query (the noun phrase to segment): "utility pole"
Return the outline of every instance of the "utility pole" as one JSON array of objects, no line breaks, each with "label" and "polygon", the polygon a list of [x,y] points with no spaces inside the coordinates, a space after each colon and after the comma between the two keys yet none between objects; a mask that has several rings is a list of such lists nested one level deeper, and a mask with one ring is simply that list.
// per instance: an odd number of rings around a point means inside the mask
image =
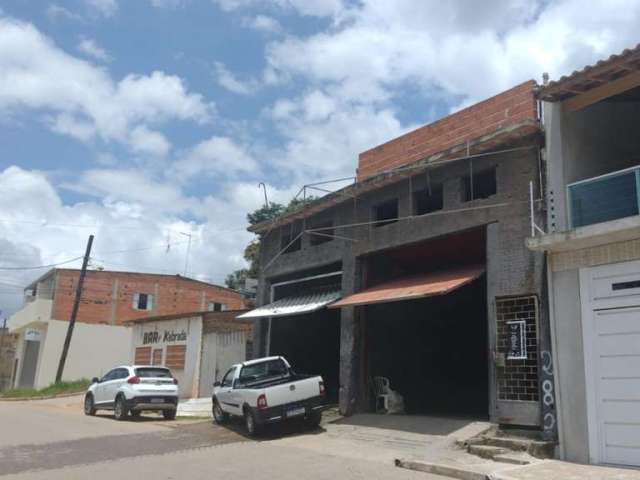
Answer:
[{"label": "utility pole", "polygon": [[61,381],[66,360],[75,324],[80,302],[84,280],[94,238],[91,234],[88,239],[88,240],[80,274],[76,291],[75,299],[67,332],[60,359],[55,381],[55,383],[59,383]]}]

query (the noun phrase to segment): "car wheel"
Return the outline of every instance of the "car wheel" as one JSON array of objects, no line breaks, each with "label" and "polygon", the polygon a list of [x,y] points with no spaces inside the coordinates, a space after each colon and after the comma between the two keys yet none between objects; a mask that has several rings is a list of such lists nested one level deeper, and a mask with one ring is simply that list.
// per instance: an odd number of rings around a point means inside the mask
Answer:
[{"label": "car wheel", "polygon": [[176,417],[176,413],[177,413],[176,409],[173,409],[169,410],[164,410],[162,411],[164,419],[167,420],[174,420]]},{"label": "car wheel", "polygon": [[92,395],[88,393],[85,397],[84,404],[84,411],[85,415],[92,416],[94,416],[96,412],[94,400]]},{"label": "car wheel", "polygon": [[213,417],[216,424],[221,425],[227,422],[228,420],[228,414],[225,413],[220,406],[217,400],[213,401],[212,409]]},{"label": "car wheel", "polygon": [[256,422],[255,415],[251,411],[251,410],[247,408],[244,414],[245,424],[246,430],[248,435],[252,437],[257,435],[260,431],[260,425]]},{"label": "car wheel", "polygon": [[311,428],[316,428],[320,425],[322,417],[322,413],[320,412],[313,412],[308,415],[306,419],[307,425]]},{"label": "car wheel", "polygon": [[121,421],[126,419],[128,415],[128,410],[125,403],[124,397],[120,396],[116,398],[114,409],[114,415],[115,419]]},{"label": "car wheel", "polygon": [[141,414],[141,411],[137,410],[133,410],[129,412],[132,418],[139,418]]}]

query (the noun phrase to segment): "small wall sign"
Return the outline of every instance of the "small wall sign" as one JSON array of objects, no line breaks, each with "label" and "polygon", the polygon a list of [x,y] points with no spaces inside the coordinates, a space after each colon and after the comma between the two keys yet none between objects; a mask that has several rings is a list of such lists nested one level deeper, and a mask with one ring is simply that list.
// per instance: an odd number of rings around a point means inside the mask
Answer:
[{"label": "small wall sign", "polygon": [[29,329],[25,331],[25,340],[30,341],[40,341],[41,339],[41,332],[37,330]]},{"label": "small wall sign", "polygon": [[506,322],[507,326],[507,333],[508,341],[507,360],[518,360],[527,359],[526,334],[526,320],[520,320],[518,321],[510,321]]},{"label": "small wall sign", "polygon": [[178,331],[170,330],[164,330],[164,332],[162,333],[158,331],[143,332],[143,345],[161,343],[166,343],[183,342],[187,340],[187,334],[185,330]]}]

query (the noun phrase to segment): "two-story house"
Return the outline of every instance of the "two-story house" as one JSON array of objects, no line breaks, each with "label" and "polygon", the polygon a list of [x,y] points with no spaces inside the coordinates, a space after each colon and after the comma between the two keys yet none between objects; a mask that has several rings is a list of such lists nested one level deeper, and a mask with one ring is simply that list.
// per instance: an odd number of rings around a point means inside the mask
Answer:
[{"label": "two-story house", "polygon": [[403,398],[406,413],[468,415],[508,424],[542,429],[545,412],[541,403],[542,351],[549,351],[548,323],[541,303],[545,281],[543,254],[527,250],[525,242],[530,233],[530,186],[535,193],[536,217],[542,217],[540,192],[542,138],[533,80],[364,152],[359,157],[355,183],[307,204],[303,209],[251,228],[261,236],[261,251],[258,308],[240,317],[256,319],[254,347],[262,354],[284,354],[299,371],[323,374],[329,397],[338,400],[343,413],[375,410],[375,377],[385,377]]},{"label": "two-story house", "polygon": [[[123,324],[130,320],[191,312],[237,310],[245,307],[244,297],[233,290],[182,276],[114,271],[88,271],[85,278],[76,324],[64,371],[63,380],[72,380],[97,376],[116,365],[130,361],[132,338],[131,329]],[[80,271],[72,269],[53,269],[25,288],[25,306],[9,318],[8,325],[11,331],[19,335],[15,359],[13,385],[17,387],[45,387],[54,381],[73,306]]]},{"label": "two-story house", "polygon": [[[528,244],[533,251],[547,252],[550,320],[555,358],[555,384],[561,457],[572,461],[640,466],[640,45],[541,87],[537,97],[543,101],[546,144],[548,221],[546,233],[529,239]],[[547,383],[543,391],[551,391],[555,386]]]}]

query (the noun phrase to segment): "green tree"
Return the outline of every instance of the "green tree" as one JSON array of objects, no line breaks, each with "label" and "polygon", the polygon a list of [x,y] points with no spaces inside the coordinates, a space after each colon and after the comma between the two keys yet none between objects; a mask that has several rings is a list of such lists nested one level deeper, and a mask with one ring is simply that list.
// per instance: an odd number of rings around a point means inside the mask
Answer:
[{"label": "green tree", "polygon": [[[249,263],[249,268],[240,269],[233,272],[226,277],[225,284],[230,288],[238,290],[243,288],[245,280],[248,278],[256,279],[258,277],[259,269],[260,246],[261,238],[258,236],[251,241],[244,250],[244,258]],[[272,220],[282,215],[291,213],[301,208],[314,199],[314,197],[309,197],[305,199],[292,199],[286,207],[280,203],[270,202],[268,206],[264,206],[254,211],[247,214],[247,221],[251,226],[267,221]]]}]

